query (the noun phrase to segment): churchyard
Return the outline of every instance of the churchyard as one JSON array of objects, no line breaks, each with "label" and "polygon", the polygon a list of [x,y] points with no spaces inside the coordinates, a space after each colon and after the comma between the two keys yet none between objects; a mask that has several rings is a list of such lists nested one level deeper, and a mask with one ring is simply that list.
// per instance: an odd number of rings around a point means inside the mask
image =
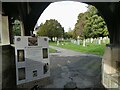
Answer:
[{"label": "churchyard", "polygon": [[60,40],[53,42],[49,42],[49,45],[55,46],[68,49],[80,52],[94,54],[102,56],[104,53],[105,48],[106,44],[108,44],[110,41],[108,37],[103,37],[105,38],[99,37],[97,38],[90,38],[82,40],[81,41],[78,37],[77,40],[72,39],[70,40]]}]

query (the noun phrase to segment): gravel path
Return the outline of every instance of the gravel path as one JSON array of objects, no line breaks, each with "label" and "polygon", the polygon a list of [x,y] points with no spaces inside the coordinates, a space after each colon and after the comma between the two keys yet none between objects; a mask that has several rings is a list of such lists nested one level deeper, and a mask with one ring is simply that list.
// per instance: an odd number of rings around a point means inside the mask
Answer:
[{"label": "gravel path", "polygon": [[101,83],[101,62],[102,58],[96,55],[89,54],[85,54],[78,52],[77,52],[70,50],[60,48],[51,46],[49,47],[57,50],[58,50],[58,53],[50,53],[51,75],[51,79],[52,83],[49,85],[45,87],[48,88],[100,88],[102,86]]}]

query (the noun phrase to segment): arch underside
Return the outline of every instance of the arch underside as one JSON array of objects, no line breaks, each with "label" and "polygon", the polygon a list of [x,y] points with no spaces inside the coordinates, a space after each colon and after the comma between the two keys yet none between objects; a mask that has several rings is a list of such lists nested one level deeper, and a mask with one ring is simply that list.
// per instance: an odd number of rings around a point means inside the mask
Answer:
[{"label": "arch underside", "polygon": [[[106,47],[106,48],[103,60],[102,66],[106,66],[102,68],[103,72],[101,73],[104,74],[105,76],[105,74],[109,76],[109,72],[112,76],[113,72],[112,70],[113,68],[116,74],[116,69],[117,70],[118,70],[117,72],[120,72],[120,55],[119,57],[120,51],[120,16],[120,3],[114,2],[86,2],[84,3],[90,4],[96,7],[101,15],[104,19],[107,25],[110,36],[110,43],[112,47]],[[39,17],[42,13],[48,6],[51,2],[16,2],[10,2],[12,3],[7,2],[3,2],[2,5],[2,15],[4,16],[8,16],[9,26],[10,36],[11,34],[13,20],[18,19],[23,22],[24,29],[25,33],[25,37],[26,36],[30,35],[30,31],[33,31],[34,29],[34,27]],[[14,53],[14,48],[9,45],[8,46],[4,45],[2,47],[3,52],[2,53],[2,63],[8,67],[6,67],[9,71],[9,65],[6,64],[5,61],[14,61],[15,54]],[[4,79],[3,77],[2,79],[3,81],[2,81],[4,85],[4,82],[6,83],[6,82],[7,80],[4,81]],[[106,83],[110,80],[113,82],[111,79],[108,78]],[[114,47],[112,46],[119,46],[118,48]],[[7,76],[3,74],[4,77],[7,78]],[[5,72],[7,72],[7,70],[2,70]],[[106,76],[101,79],[106,80],[104,79]],[[8,81],[7,83],[10,82],[11,84],[11,81]],[[2,66],[3,68],[5,67],[3,66]],[[120,81],[118,80],[117,80],[118,82]],[[5,87],[6,87],[6,85],[5,83]],[[14,75],[13,77],[15,77]],[[11,80],[11,76],[10,79]],[[10,37],[11,39],[11,36]],[[119,67],[119,70],[118,69]],[[109,71],[110,70],[112,71]]]},{"label": "arch underside", "polygon": [[[4,14],[4,15],[8,15],[10,17],[9,19],[9,23],[11,20],[10,18],[12,17],[21,19],[23,22],[24,23],[25,35],[30,35],[30,31],[33,31],[35,25],[39,17],[42,13],[48,6],[51,2],[22,2],[16,3],[18,2],[14,3],[16,2],[10,3],[8,2],[4,2],[2,5],[3,10]],[[96,7],[101,15],[104,19],[107,25],[110,36],[110,43],[115,45],[116,44],[120,45],[120,34],[119,36],[120,30],[120,3],[116,2],[83,2],[89,4],[90,4]]]}]

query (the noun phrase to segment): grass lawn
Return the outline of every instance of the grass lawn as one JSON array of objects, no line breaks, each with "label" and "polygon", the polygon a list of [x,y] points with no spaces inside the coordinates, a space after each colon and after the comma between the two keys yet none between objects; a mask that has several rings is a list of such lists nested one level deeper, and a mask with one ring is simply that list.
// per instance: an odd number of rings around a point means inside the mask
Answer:
[{"label": "grass lawn", "polygon": [[50,48],[49,49],[49,53],[56,53],[57,51],[57,50]]},{"label": "grass lawn", "polygon": [[104,54],[105,48],[105,44],[101,45],[91,44],[91,43],[84,47],[81,45],[77,45],[73,44],[70,42],[63,42],[64,45],[60,44],[61,45],[57,46],[55,42],[49,42],[49,45],[55,46],[59,47],[68,49],[76,51],[81,52],[87,53],[94,54],[102,56]]}]

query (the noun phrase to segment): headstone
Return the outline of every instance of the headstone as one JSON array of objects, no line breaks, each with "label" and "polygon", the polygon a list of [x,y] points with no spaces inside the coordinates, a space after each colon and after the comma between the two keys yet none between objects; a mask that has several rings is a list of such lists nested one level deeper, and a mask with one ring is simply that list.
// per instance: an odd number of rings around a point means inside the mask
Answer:
[{"label": "headstone", "polygon": [[91,38],[90,41],[90,43],[93,43],[93,38]]},{"label": "headstone", "polygon": [[96,38],[94,38],[93,41],[94,44],[96,44]]},{"label": "headstone", "polygon": [[98,44],[101,44],[101,40],[99,38],[98,40]]},{"label": "headstone", "polygon": [[74,40],[74,44],[76,44],[76,40]]},{"label": "headstone", "polygon": [[99,44],[99,38],[96,39],[96,44]]},{"label": "headstone", "polygon": [[105,36],[103,39],[103,43],[105,43]]},{"label": "headstone", "polygon": [[84,38],[83,43],[84,48],[86,45],[86,40]]},{"label": "headstone", "polygon": [[57,37],[55,37],[54,39],[55,43],[57,41]]},{"label": "headstone", "polygon": [[90,43],[90,38],[88,38],[88,43]]},{"label": "headstone", "polygon": [[80,40],[77,40],[77,45],[80,45]]},{"label": "headstone", "polygon": [[74,40],[71,40],[71,43],[74,43]]},{"label": "headstone", "polygon": [[102,37],[99,37],[98,42],[98,44],[102,44]]},{"label": "headstone", "polygon": [[54,37],[53,36],[52,40],[55,41]]},{"label": "headstone", "polygon": [[78,35],[77,40],[77,45],[80,45],[80,37]]},{"label": "headstone", "polygon": [[57,45],[58,47],[60,43],[58,42],[60,41],[57,41]]}]

